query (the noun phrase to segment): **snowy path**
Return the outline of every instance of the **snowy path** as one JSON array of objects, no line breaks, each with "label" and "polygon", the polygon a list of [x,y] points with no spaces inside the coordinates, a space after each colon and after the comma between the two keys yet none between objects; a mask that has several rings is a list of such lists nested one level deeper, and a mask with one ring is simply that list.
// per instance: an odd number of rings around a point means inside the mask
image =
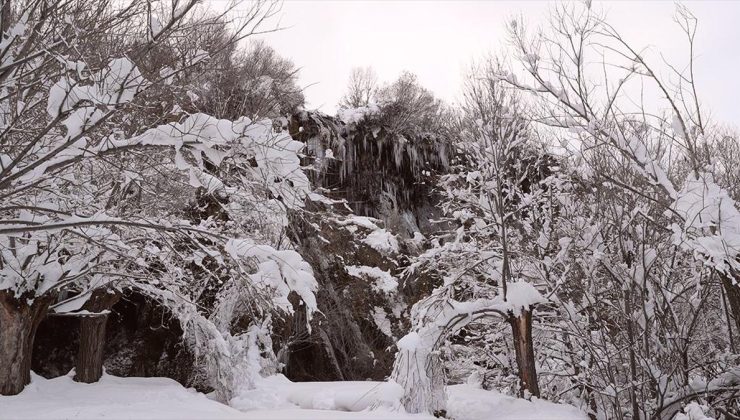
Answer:
[{"label": "snowy path", "polygon": [[[428,420],[434,417],[387,411],[364,411],[373,401],[378,382],[333,382],[293,383],[280,376],[266,379],[260,390],[248,392],[233,400],[230,407],[208,399],[205,395],[183,387],[175,381],[165,378],[122,378],[106,375],[97,384],[78,384],[68,376],[47,380],[35,375],[31,384],[19,395],[11,397],[0,397],[0,419],[175,419],[314,420]],[[448,416],[457,420],[585,420],[585,416],[574,407],[541,401],[531,402],[464,385],[456,385],[449,388]]]}]

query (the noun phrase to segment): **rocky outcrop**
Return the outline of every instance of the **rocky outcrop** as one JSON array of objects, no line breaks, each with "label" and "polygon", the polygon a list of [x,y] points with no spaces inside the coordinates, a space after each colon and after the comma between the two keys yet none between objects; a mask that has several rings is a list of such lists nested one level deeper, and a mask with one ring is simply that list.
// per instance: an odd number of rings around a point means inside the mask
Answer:
[{"label": "rocky outcrop", "polygon": [[[310,179],[327,199],[311,203],[306,211],[294,215],[291,225],[292,238],[299,252],[312,266],[319,284],[318,303],[321,314],[316,316],[310,332],[303,322],[293,322],[278,341],[284,343],[282,359],[288,377],[295,380],[346,380],[383,379],[390,373],[395,352],[395,342],[407,331],[408,308],[434,287],[435,279],[419,275],[412,279],[404,279],[401,275],[409,256],[420,251],[427,235],[440,227],[432,222],[440,216],[432,181],[447,168],[448,151],[444,142],[433,136],[407,136],[387,130],[377,115],[362,116],[347,122],[315,112],[302,112],[292,118],[289,128],[293,138],[308,144],[304,164],[310,168]],[[380,278],[396,285],[385,289],[376,285]],[[397,245],[384,247],[383,236]]]},{"label": "rocky outcrop", "polygon": [[290,132],[294,139],[307,144],[306,157],[303,163],[310,167],[310,176],[315,187],[321,188],[326,196],[335,199],[344,200],[354,214],[382,219],[387,228],[405,237],[413,238],[416,231],[425,234],[437,229],[429,220],[440,214],[435,206],[439,200],[432,187],[434,179],[448,167],[450,150],[445,140],[432,134],[411,135],[395,133],[384,127],[381,116],[370,113],[362,117],[355,116],[350,123],[316,112],[301,112],[292,117],[289,127]]},{"label": "rocky outcrop", "polygon": [[[104,351],[104,368],[107,373],[125,377],[146,377],[159,376],[172,378],[184,385],[203,391],[211,391],[197,368],[194,355],[182,340],[183,332],[177,320],[159,303],[134,291],[127,291],[113,307],[108,318]],[[79,344],[79,318],[68,316],[47,316],[40,324],[34,346],[32,368],[37,374],[50,378],[66,374],[75,366],[75,357]]]},{"label": "rocky outcrop", "polygon": [[[304,161],[314,186],[325,198],[309,198],[305,211],[291,213],[289,233],[296,249],[311,265],[319,284],[317,295],[320,313],[315,314],[308,328],[299,300],[294,296],[295,316],[274,320],[275,330],[274,349],[284,366],[283,372],[292,380],[348,380],[383,379],[391,370],[397,340],[407,331],[408,307],[432,290],[437,279],[422,275],[407,280],[401,277],[408,256],[418,253],[424,246],[424,237],[440,227],[431,221],[439,218],[438,199],[432,187],[437,176],[446,170],[449,151],[444,142],[435,136],[394,133],[387,129],[377,115],[362,116],[345,121],[316,112],[302,112],[293,116],[287,128],[295,139],[308,144]],[[161,304],[129,290],[113,307],[107,323],[104,357],[105,371],[120,376],[165,376],[201,390],[208,390],[192,353],[182,341],[182,330],[176,320]],[[39,327],[33,355],[33,370],[49,378],[65,374],[74,367],[79,340],[79,320],[73,317],[47,316]],[[200,203],[206,214],[194,214],[195,220],[215,213],[206,203]],[[210,301],[207,297],[198,302],[204,311],[208,311]]]}]

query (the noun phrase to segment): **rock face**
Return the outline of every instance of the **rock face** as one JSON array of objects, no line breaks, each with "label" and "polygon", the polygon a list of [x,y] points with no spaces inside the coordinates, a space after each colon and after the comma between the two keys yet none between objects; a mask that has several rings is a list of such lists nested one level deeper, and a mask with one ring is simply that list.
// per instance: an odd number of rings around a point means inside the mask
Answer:
[{"label": "rock face", "polygon": [[436,229],[428,220],[437,214],[437,198],[432,189],[432,182],[438,173],[447,168],[450,151],[443,140],[431,134],[412,135],[389,132],[383,125],[381,117],[371,114],[350,123],[316,112],[302,112],[293,116],[289,126],[290,133],[294,139],[307,144],[307,157],[304,163],[312,167],[311,176],[314,186],[323,188],[328,197],[345,200],[354,214],[382,219],[387,228],[404,237],[413,238],[415,232],[427,233]]},{"label": "rock face", "polygon": [[[182,331],[177,320],[169,314],[166,309],[152,300],[136,292],[127,292],[113,307],[109,316],[107,327],[104,354],[104,367],[106,372],[117,376],[130,377],[144,377],[159,376],[172,378],[184,385],[204,391],[210,391],[195,367],[195,357],[182,341]],[[47,316],[39,326],[33,352],[32,367],[37,374],[49,378],[65,375],[75,366],[75,357],[79,343],[79,318],[64,316]]]},{"label": "rock face", "polygon": [[161,376],[172,378],[186,386],[204,390],[209,389],[195,368],[195,356],[182,341],[183,332],[176,318],[171,315],[168,310],[154,301],[136,292],[131,292],[114,306],[108,325],[104,365],[107,372],[119,376],[140,376],[144,377]]},{"label": "rock face", "polygon": [[376,232],[389,233],[381,228],[374,229],[357,225],[371,226],[371,219],[337,216],[329,220],[326,213],[322,212],[296,225],[294,236],[300,253],[312,266],[319,285],[317,297],[320,313],[314,317],[310,334],[306,327],[305,318],[298,315],[282,341],[287,344],[280,360],[286,365],[285,374],[293,380],[346,380],[383,379],[394,356],[386,350],[395,344],[395,338],[404,328],[399,319],[406,306],[398,294],[397,253],[389,249],[386,253],[361,241]]},{"label": "rock face", "polygon": [[[408,257],[423,248],[424,237],[440,226],[429,221],[439,218],[438,199],[432,188],[435,177],[446,168],[448,151],[443,142],[430,135],[404,135],[388,131],[379,119],[372,117],[354,119],[349,123],[315,112],[300,112],[291,119],[288,128],[294,139],[307,143],[307,153],[303,163],[309,167],[309,178],[327,199],[308,200],[307,211],[291,215],[290,234],[297,250],[311,265],[320,284],[317,298],[321,314],[314,315],[309,332],[297,298],[294,303],[297,315],[276,322],[275,349],[288,377],[294,380],[345,380],[384,379],[390,372],[395,352],[395,344],[408,328],[406,319],[409,306],[431,291],[435,279],[419,276],[409,280],[400,278]],[[162,306],[138,293],[128,292],[113,307],[107,324],[104,365],[107,372],[119,376],[164,376],[203,391],[209,390],[195,363],[195,357],[183,342],[179,324]],[[33,354],[33,369],[42,376],[53,377],[66,374],[74,367],[79,340],[79,320],[73,317],[49,316],[40,324]]]},{"label": "rock face", "polygon": [[[447,151],[444,143],[431,136],[405,136],[390,132],[371,116],[349,124],[319,113],[304,112],[294,116],[290,125],[291,136],[309,145],[305,164],[311,167],[311,181],[334,203],[314,202],[307,212],[295,217],[292,224],[292,235],[298,251],[312,266],[319,284],[318,305],[322,315],[316,316],[309,334],[304,322],[294,322],[291,329],[283,331],[285,374],[293,380],[347,380],[382,379],[390,373],[395,353],[395,342],[409,329],[405,321],[409,306],[432,289],[433,280],[422,276],[409,280],[400,277],[408,256],[419,251],[425,236],[437,228],[431,221],[439,216],[436,206],[438,199],[431,187],[433,179],[447,167]],[[380,280],[395,286],[383,288],[376,285]]]}]

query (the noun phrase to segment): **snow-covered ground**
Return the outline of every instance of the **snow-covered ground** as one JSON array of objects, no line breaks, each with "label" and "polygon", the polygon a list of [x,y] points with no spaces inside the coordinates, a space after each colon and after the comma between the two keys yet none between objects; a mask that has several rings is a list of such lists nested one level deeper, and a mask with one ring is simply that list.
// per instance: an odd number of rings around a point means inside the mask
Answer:
[{"label": "snow-covered ground", "polygon": [[[281,376],[266,379],[259,390],[248,391],[231,401],[232,407],[213,401],[205,395],[183,387],[175,381],[165,378],[122,378],[106,375],[97,384],[80,384],[65,376],[49,380],[36,376],[20,395],[0,398],[0,419],[245,419],[286,420],[291,419],[407,420],[434,419],[427,415],[414,415],[382,409],[371,411],[370,406],[378,396],[378,391],[384,387],[380,382],[329,382],[293,383]],[[541,401],[530,402],[466,385],[449,386],[448,416],[457,420],[583,420],[586,416],[574,407]]]},{"label": "snow-covered ground", "polygon": [[209,399],[203,394],[183,387],[174,380],[167,378],[123,378],[106,375],[96,384],[85,384],[74,382],[71,376],[63,376],[48,380],[32,374],[32,382],[17,396],[0,396],[0,419],[132,419],[243,419],[244,414],[232,408]]}]

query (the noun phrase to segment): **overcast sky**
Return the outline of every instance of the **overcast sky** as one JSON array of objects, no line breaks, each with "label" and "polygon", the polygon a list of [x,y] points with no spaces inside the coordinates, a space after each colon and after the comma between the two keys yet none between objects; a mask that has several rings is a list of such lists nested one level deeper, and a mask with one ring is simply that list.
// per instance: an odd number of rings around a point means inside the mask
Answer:
[{"label": "overcast sky", "polygon": [[[332,114],[344,91],[351,68],[358,66],[373,66],[381,81],[392,81],[405,69],[417,74],[421,83],[447,102],[455,102],[459,94],[463,73],[473,60],[491,51],[500,50],[506,41],[504,23],[519,14],[532,26],[541,24],[551,3],[539,1],[395,1],[289,1],[285,1],[279,16],[283,30],[264,37],[282,55],[290,58],[301,68],[300,77],[310,106]],[[683,2],[699,19],[696,50],[698,58],[697,73],[701,97],[715,119],[740,124],[740,1]],[[634,2],[623,1],[607,2],[594,1],[593,6],[608,13],[608,19],[633,45],[661,50],[669,59],[684,63],[686,50],[681,31],[673,21],[675,5],[672,1]]]}]

